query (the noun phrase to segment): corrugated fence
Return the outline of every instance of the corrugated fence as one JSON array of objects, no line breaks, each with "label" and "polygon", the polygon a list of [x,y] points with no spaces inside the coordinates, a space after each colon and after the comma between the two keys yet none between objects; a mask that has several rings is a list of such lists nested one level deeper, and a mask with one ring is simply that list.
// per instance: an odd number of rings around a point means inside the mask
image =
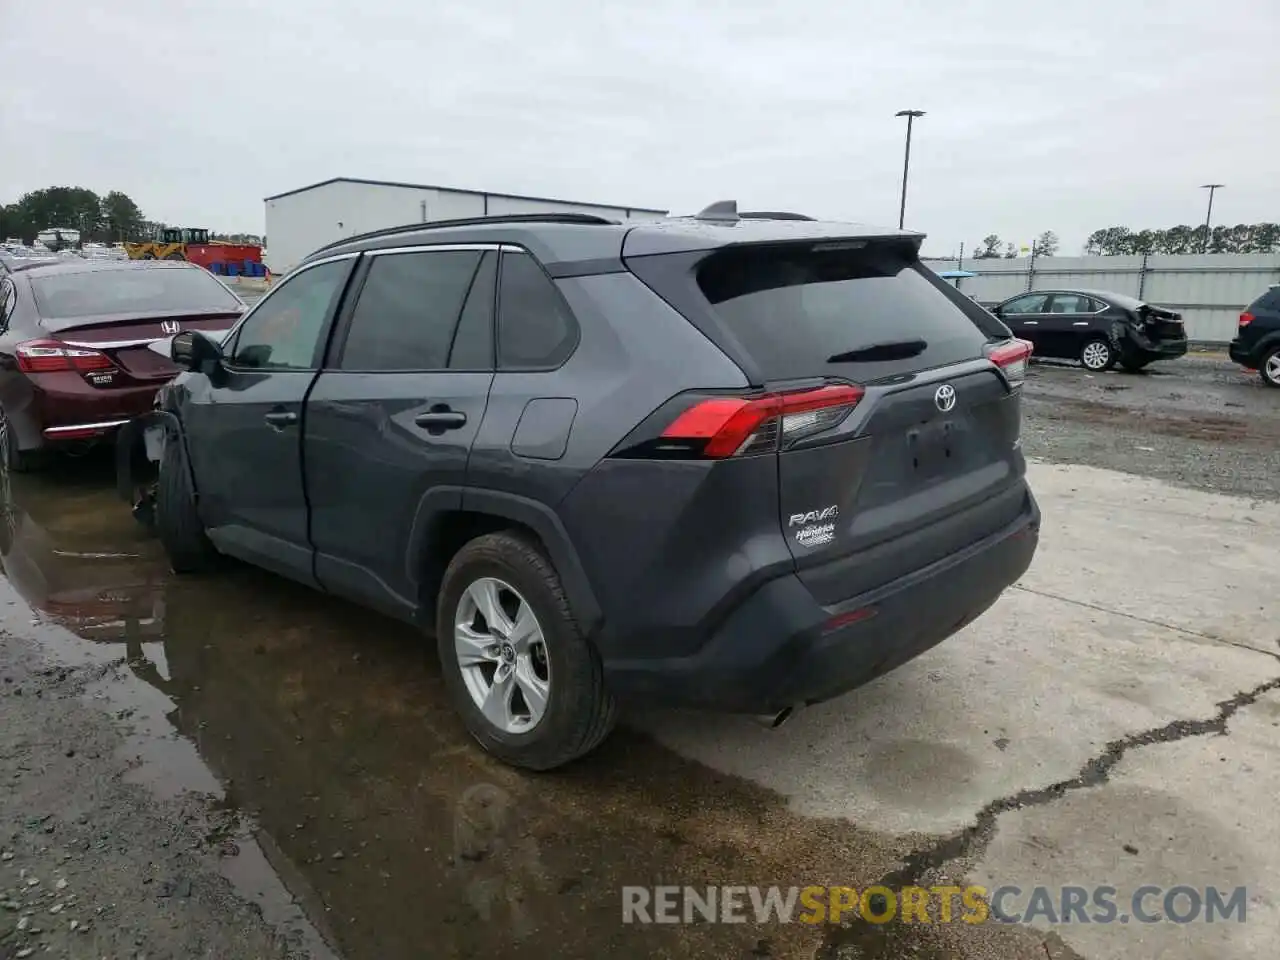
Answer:
[{"label": "corrugated fence", "polygon": [[1236,335],[1238,317],[1243,308],[1271,285],[1280,282],[1280,254],[1209,254],[1205,255],[1169,255],[995,259],[929,260],[928,265],[935,270],[963,269],[979,275],[958,280],[960,290],[985,304],[996,303],[1024,291],[1066,288],[1084,288],[1126,294],[1182,312],[1190,340],[1207,343],[1224,344]]}]

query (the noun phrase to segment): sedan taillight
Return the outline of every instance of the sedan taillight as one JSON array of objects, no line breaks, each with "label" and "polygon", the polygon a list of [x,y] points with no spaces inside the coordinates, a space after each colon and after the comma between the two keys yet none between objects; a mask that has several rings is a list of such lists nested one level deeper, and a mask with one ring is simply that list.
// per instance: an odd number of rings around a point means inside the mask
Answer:
[{"label": "sedan taillight", "polygon": [[115,366],[107,355],[97,350],[69,346],[61,341],[46,339],[23,341],[14,348],[19,369],[24,372],[35,373],[70,371],[86,371],[107,369]]}]

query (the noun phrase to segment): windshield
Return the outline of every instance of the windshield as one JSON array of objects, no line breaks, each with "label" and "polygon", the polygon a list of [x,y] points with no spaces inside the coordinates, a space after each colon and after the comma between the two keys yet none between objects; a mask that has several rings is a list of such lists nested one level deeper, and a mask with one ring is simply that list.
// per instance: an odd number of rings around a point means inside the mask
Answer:
[{"label": "windshield", "polygon": [[237,311],[241,305],[239,300],[211,275],[198,268],[144,268],[61,273],[32,278],[31,284],[39,311],[45,326],[54,330],[76,325],[76,319],[103,315]]}]

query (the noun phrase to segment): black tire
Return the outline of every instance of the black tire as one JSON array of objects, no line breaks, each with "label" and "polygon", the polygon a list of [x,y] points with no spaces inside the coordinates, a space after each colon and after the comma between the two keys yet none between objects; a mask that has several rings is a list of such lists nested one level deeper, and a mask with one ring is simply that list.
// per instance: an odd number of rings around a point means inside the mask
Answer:
[{"label": "black tire", "polygon": [[1264,354],[1259,365],[1259,375],[1263,383],[1268,387],[1280,389],[1280,346],[1275,346]]},{"label": "black tire", "polygon": [[[1081,363],[1090,373],[1100,373],[1111,369],[1117,361],[1116,351],[1108,340],[1102,337],[1097,337],[1088,341],[1082,346],[1079,357]],[[1098,358],[1102,358],[1099,362]]]},{"label": "black tire", "polygon": [[141,255],[140,259],[147,260],[155,260],[156,258],[153,252],[149,251]]},{"label": "black tire", "polygon": [[155,530],[165,549],[174,572],[179,574],[206,572],[216,565],[219,555],[207,536],[197,513],[192,487],[180,439],[171,435],[164,444],[157,483],[154,516]]},{"label": "black tire", "polygon": [[173,252],[166,255],[163,259],[167,261],[185,261],[186,257],[182,254],[177,252]]},{"label": "black tire", "polygon": [[[611,731],[616,720],[616,703],[605,687],[601,662],[595,649],[582,634],[553,565],[534,542],[512,531],[481,535],[464,546],[450,561],[440,588],[436,627],[438,651],[447,690],[469,732],[485,750],[512,766],[533,770],[548,770],[566,764],[596,748]],[[531,608],[541,626],[551,679],[546,708],[539,722],[529,732],[506,732],[487,719],[478,707],[464,681],[455,646],[454,624],[464,593],[476,580],[490,576],[511,585]]]},{"label": "black tire", "polygon": [[1129,361],[1121,360],[1120,363],[1123,369],[1130,373],[1138,373],[1146,368],[1148,361]]},{"label": "black tire", "polygon": [[47,464],[47,451],[42,449],[23,451],[19,448],[16,435],[11,423],[1,408],[0,411],[0,465],[11,473],[30,473],[38,470]]}]

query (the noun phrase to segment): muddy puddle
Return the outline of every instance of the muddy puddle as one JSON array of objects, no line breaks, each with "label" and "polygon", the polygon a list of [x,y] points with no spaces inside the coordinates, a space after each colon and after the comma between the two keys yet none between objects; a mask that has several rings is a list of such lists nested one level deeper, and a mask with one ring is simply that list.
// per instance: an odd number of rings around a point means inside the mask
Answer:
[{"label": "muddy puddle", "polygon": [[[555,774],[524,775],[490,760],[471,744],[447,704],[430,643],[412,629],[264,573],[233,564],[216,576],[193,579],[171,577],[158,545],[144,534],[110,490],[110,464],[85,461],[37,478],[11,477],[0,525],[0,564],[55,655],[100,667],[85,693],[127,727],[134,777],[165,797],[188,791],[205,794],[225,825],[214,838],[226,876],[276,924],[297,926],[303,914],[333,949],[350,960],[438,957],[898,957],[916,949],[912,931],[840,931],[803,925],[691,924],[641,926],[622,923],[622,886],[738,884],[871,884],[899,865],[909,843],[865,833],[847,823],[798,819],[772,794],[681,759],[623,725],[596,755]],[[987,956],[1023,956],[1021,941],[989,953],[997,931],[972,931]],[[920,956],[965,956],[958,946],[920,948]]]}]

